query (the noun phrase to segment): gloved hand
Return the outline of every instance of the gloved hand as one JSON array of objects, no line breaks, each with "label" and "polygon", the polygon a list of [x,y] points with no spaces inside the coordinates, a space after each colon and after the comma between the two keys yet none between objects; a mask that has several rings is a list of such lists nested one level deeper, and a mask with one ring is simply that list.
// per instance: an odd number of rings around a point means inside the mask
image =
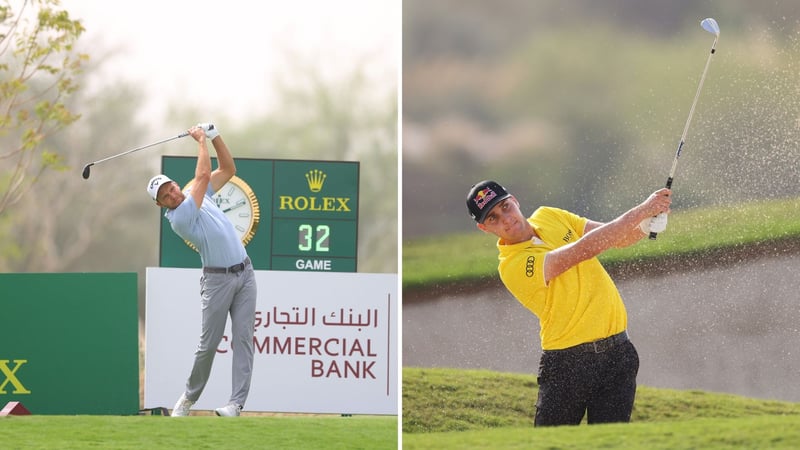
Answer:
[{"label": "gloved hand", "polygon": [[219,135],[219,132],[213,123],[198,123],[197,126],[205,131],[206,139],[212,140]]},{"label": "gloved hand", "polygon": [[642,221],[639,225],[639,227],[643,233],[648,234],[651,232],[660,233],[666,229],[667,221],[667,215],[662,213],[657,216],[648,218]]},{"label": "gloved hand", "polygon": [[660,233],[666,230],[668,220],[666,213],[661,213],[651,219],[649,231],[656,233]]}]

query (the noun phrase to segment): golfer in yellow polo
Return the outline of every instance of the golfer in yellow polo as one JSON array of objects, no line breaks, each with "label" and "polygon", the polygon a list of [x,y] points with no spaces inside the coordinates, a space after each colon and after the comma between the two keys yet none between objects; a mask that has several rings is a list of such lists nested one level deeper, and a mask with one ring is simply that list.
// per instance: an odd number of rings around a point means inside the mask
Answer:
[{"label": "golfer in yellow polo", "polygon": [[652,232],[664,231],[671,201],[669,189],[659,189],[643,202],[608,223],[593,221],[558,208],[540,207],[528,218],[521,213],[519,201],[497,182],[487,180],[476,184],[469,191],[466,202],[470,214],[480,230],[498,236],[499,264],[498,271],[504,284],[517,300],[539,318],[542,353],[538,375],[539,391],[534,426],[579,424],[586,413],[588,423],[628,422],[633,408],[639,362],[638,355],[627,334],[627,314],[621,297],[613,281],[596,257],[607,249],[632,245]]}]

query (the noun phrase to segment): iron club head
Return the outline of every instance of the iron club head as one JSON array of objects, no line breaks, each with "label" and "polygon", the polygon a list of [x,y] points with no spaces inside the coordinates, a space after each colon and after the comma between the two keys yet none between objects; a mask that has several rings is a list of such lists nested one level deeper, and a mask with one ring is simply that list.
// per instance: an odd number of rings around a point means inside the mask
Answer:
[{"label": "iron club head", "polygon": [[90,175],[90,168],[93,163],[88,163],[83,169],[82,175],[84,179],[88,179]]},{"label": "iron club head", "polygon": [[715,19],[711,18],[706,18],[701,21],[701,27],[710,33],[714,34],[718,37],[720,33],[720,29]]}]

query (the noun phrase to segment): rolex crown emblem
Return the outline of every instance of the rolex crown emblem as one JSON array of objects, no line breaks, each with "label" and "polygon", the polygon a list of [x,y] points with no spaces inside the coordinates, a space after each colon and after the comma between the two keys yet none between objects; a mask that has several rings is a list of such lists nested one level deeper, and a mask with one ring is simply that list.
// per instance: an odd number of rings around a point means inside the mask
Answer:
[{"label": "rolex crown emblem", "polygon": [[311,192],[320,192],[327,176],[325,173],[317,169],[313,169],[305,174],[308,184],[308,186]]}]

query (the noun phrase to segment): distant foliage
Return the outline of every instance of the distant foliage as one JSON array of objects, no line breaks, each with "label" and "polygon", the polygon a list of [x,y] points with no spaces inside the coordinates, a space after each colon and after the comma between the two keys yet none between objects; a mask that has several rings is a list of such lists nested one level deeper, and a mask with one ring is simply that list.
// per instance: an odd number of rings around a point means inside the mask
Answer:
[{"label": "distant foliage", "polygon": [[78,89],[75,78],[87,56],[76,51],[74,46],[84,29],[80,21],[71,19],[67,11],[60,9],[58,0],[35,0],[14,2],[18,9],[13,8],[10,0],[0,2],[0,214],[21,200],[47,169],[64,170],[63,155],[43,144],[46,138],[77,120],[79,115],[65,106],[66,99]]},{"label": "distant foliage", "polygon": [[797,2],[758,3],[739,0],[700,2],[684,1],[628,0],[551,2],[455,0],[410,0],[403,3],[403,231],[406,238],[475,230],[462,203],[471,183],[494,177],[518,196],[526,213],[543,204],[562,207],[596,220],[610,220],[665,184],[713,37],[699,26],[700,20],[713,15],[721,26],[721,36],[693,117],[675,178],[673,209],[737,204],[743,201],[800,197],[800,138],[797,131],[800,108],[794,98],[800,78],[796,67],[800,62],[800,22],[793,11]]}]

